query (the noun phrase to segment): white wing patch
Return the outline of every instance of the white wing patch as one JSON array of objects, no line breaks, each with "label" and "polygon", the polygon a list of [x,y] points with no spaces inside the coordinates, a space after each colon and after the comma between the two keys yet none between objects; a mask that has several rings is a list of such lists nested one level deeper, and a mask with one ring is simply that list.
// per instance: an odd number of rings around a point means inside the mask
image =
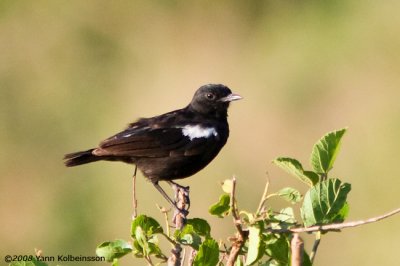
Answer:
[{"label": "white wing patch", "polygon": [[182,128],[182,134],[185,136],[187,136],[192,140],[196,138],[207,138],[213,135],[214,136],[218,136],[218,133],[214,127],[202,127],[199,125],[187,125],[183,127]]},{"label": "white wing patch", "polygon": [[[132,133],[125,133],[120,137],[127,138],[138,133],[145,131],[151,128],[146,126],[142,128],[140,128],[138,129],[132,132],[133,131],[128,131],[130,132]],[[129,130],[134,129],[138,128],[138,126],[135,126],[128,129],[131,129]],[[115,138],[117,138],[116,136]]]}]

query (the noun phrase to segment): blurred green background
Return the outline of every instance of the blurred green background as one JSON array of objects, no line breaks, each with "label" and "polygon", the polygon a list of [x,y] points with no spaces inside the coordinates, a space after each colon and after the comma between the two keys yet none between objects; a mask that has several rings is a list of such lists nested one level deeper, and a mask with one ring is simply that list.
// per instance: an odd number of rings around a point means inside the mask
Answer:
[{"label": "blurred green background", "polygon": [[[45,255],[71,254],[92,255],[98,243],[116,238],[129,239],[131,208],[131,175],[134,167],[118,163],[98,163],[71,169],[64,168],[62,161],[63,154],[92,147],[138,118],[152,116],[185,106],[199,86],[208,83],[224,83],[243,96],[245,100],[233,103],[230,112],[231,135],[227,145],[216,159],[204,170],[180,183],[191,186],[191,217],[204,217],[212,223],[213,237],[224,240],[234,232],[231,219],[221,220],[208,215],[208,206],[217,200],[220,193],[219,182],[234,175],[238,178],[239,208],[255,211],[268,173],[271,181],[271,192],[286,186],[294,186],[304,192],[306,187],[270,163],[277,156],[297,157],[307,168],[312,144],[326,132],[348,126],[341,151],[332,174],[354,185],[349,197],[350,221],[375,216],[400,206],[399,160],[400,138],[400,1],[93,1],[39,1],[0,0],[0,159],[1,261],[5,254],[31,254],[34,248],[41,248]],[[315,265],[398,265],[399,216],[378,223],[330,234],[323,238]],[[168,205],[154,188],[140,176],[138,180],[139,212],[163,219],[155,204]],[[278,200],[269,202],[277,210],[287,204]],[[122,265],[132,265],[132,257],[122,260]],[[306,249],[311,249],[311,238],[306,237]],[[144,261],[136,261],[134,265],[144,265]],[[80,263],[62,263],[62,265],[75,265]]]}]

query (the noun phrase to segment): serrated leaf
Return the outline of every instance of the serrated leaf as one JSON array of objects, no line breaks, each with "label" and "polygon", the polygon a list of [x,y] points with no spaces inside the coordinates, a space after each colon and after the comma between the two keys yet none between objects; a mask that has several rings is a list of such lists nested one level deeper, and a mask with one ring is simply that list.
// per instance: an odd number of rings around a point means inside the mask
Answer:
[{"label": "serrated leaf", "polygon": [[346,128],[328,133],[324,136],[314,145],[311,156],[311,164],[315,172],[319,174],[327,174],[332,168],[335,161],[337,155],[339,151],[342,137],[346,131]]},{"label": "serrated leaf", "polygon": [[188,219],[186,223],[188,225],[192,225],[194,232],[201,236],[208,237],[209,237],[211,232],[211,228],[207,221],[203,219],[199,218],[191,218],[193,219]]},{"label": "serrated leaf", "polygon": [[293,203],[293,204],[298,202],[301,201],[302,197],[301,193],[297,190],[293,188],[289,187],[285,187],[278,191],[276,194],[289,202]]},{"label": "serrated leaf", "polygon": [[154,234],[161,233],[163,232],[163,228],[161,226],[154,218],[144,215],[140,215],[133,220],[131,226],[131,234],[133,238],[135,238],[136,230],[137,227],[140,227],[142,229],[146,236],[150,236]]},{"label": "serrated leaf", "polygon": [[342,222],[347,215],[348,209],[346,205],[347,194],[351,191],[351,185],[347,183],[343,183],[338,179],[329,179],[319,183],[308,191],[305,196],[301,210],[302,219],[306,227],[318,224],[325,224],[338,222]]},{"label": "serrated leaf", "polygon": [[264,242],[262,240],[261,235],[261,231],[260,227],[256,226],[251,226],[247,229],[249,229],[249,235],[248,250],[245,265],[251,265],[255,263],[263,256],[265,248]]},{"label": "serrated leaf", "polygon": [[97,256],[101,257],[105,257],[106,261],[111,262],[115,259],[116,259],[120,258],[129,253],[132,252],[132,246],[127,242],[123,240],[114,240],[116,241],[112,241],[104,242],[101,244],[96,248],[96,252]]},{"label": "serrated leaf", "polygon": [[212,205],[209,209],[209,213],[213,215],[215,215],[221,218],[223,218],[223,216],[227,215],[230,209],[230,195],[226,194],[222,194],[224,195],[221,195],[218,202]]},{"label": "serrated leaf", "polygon": [[290,174],[294,175],[296,178],[310,186],[314,185],[314,184],[318,183],[319,179],[318,175],[315,173],[311,171],[304,171],[304,170],[301,163],[297,160],[292,158],[282,157],[280,157],[272,161],[275,164]]},{"label": "serrated leaf", "polygon": [[192,224],[187,224],[180,230],[176,230],[174,234],[177,241],[182,244],[184,245],[188,245],[192,247],[196,250],[198,250],[201,243],[201,239],[199,235],[196,232]]},{"label": "serrated leaf", "polygon": [[217,264],[219,260],[219,248],[218,244],[215,240],[211,238],[207,238],[200,246],[199,250],[196,255],[193,264],[195,266],[210,266],[217,265]]},{"label": "serrated leaf", "polygon": [[222,188],[225,193],[230,194],[232,192],[233,184],[233,180],[231,179],[226,179],[222,184]]}]

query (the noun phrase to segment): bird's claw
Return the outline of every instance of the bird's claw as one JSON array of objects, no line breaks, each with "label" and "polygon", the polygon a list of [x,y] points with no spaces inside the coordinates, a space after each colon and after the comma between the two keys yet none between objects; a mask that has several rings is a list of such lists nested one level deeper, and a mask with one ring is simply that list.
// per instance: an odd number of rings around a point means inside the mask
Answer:
[{"label": "bird's claw", "polygon": [[[171,181],[169,182],[175,193],[175,202],[176,204],[179,199],[179,192],[181,192],[183,199],[184,202],[187,206],[186,210],[189,210],[190,206],[190,199],[189,195],[190,191],[190,187],[188,186],[183,186],[176,183],[172,181]],[[178,208],[179,210],[181,209],[179,208]]]}]

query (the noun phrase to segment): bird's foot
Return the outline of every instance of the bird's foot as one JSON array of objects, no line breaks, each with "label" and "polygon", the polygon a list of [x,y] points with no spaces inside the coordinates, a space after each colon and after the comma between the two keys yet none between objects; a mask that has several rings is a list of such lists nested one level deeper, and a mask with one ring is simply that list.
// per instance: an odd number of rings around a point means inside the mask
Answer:
[{"label": "bird's foot", "polygon": [[182,229],[186,223],[187,217],[189,213],[189,211],[185,209],[180,209],[176,207],[174,211],[173,218],[172,217],[173,225],[174,223],[176,229]]},{"label": "bird's foot", "polygon": [[168,181],[168,182],[171,186],[173,189],[175,193],[175,202],[177,202],[182,201],[182,199],[180,199],[180,197],[179,193],[181,193],[183,197],[183,203],[184,201],[186,209],[187,210],[189,210],[190,206],[190,199],[189,195],[190,191],[190,187],[188,186],[184,186],[180,185],[175,182],[171,181]]},{"label": "bird's foot", "polygon": [[173,218],[173,221],[176,227],[176,228],[181,229],[186,223],[186,218],[189,213],[190,204],[189,191],[189,187],[185,187],[178,184],[174,182],[170,181],[169,183],[174,190],[175,194],[174,201],[175,210]]},{"label": "bird's foot", "polygon": [[174,214],[173,216],[175,220],[175,218],[178,214],[184,216],[184,217],[188,216],[189,212],[187,209],[180,209],[176,207],[174,209]]}]

